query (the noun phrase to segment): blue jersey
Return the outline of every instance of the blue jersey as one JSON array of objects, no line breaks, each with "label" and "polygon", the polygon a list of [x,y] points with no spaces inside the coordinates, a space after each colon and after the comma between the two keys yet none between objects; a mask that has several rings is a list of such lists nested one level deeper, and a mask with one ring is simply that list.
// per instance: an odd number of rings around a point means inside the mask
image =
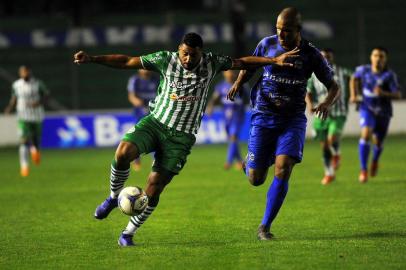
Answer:
[{"label": "blue jersey", "polygon": [[[251,100],[253,108],[253,114],[252,125],[272,125],[285,119],[300,116],[301,119],[306,108],[305,99],[307,81],[314,72],[316,76],[328,89],[333,82],[333,71],[318,49],[313,46],[310,42],[302,39],[299,46],[300,51],[298,57],[291,60],[295,68],[270,65],[263,67],[263,73],[251,91]],[[253,55],[267,57],[275,57],[287,51],[282,48],[276,35],[267,37],[260,41]]]},{"label": "blue jersey", "polygon": [[363,65],[356,68],[354,75],[355,78],[360,79],[361,83],[362,95],[363,98],[360,107],[361,110],[367,110],[371,112],[375,115],[385,116],[392,117],[392,106],[390,98],[382,97],[377,96],[374,92],[374,87],[381,87],[385,91],[392,92],[396,92],[399,88],[396,75],[393,71],[389,70],[384,71],[379,73],[373,73],[370,65]]},{"label": "blue jersey", "polygon": [[127,89],[129,93],[135,94],[138,98],[142,99],[145,106],[148,106],[148,103],[155,98],[157,89],[159,82],[156,78],[151,77],[153,78],[146,80],[141,78],[137,75],[134,75],[129,79]]},{"label": "blue jersey", "polygon": [[232,86],[233,85],[225,81],[222,81],[215,86],[215,91],[218,95],[220,98],[221,102],[223,105],[226,121],[228,121],[232,119],[236,121],[240,120],[240,119],[244,120],[245,109],[244,102],[244,94],[247,93],[246,88],[244,85],[242,92],[243,96],[241,96],[237,95],[234,100],[235,101],[231,101],[227,99],[227,94],[229,90]]}]

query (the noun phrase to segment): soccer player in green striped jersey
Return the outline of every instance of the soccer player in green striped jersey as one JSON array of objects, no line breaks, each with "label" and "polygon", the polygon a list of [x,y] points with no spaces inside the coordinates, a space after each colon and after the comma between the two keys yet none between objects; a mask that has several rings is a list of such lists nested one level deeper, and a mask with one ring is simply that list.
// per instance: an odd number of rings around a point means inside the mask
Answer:
[{"label": "soccer player in green striped jersey", "polygon": [[[328,117],[324,120],[315,117],[313,124],[313,128],[315,132],[316,139],[320,140],[323,154],[323,161],[325,170],[325,174],[321,182],[324,185],[331,183],[335,178],[335,171],[338,169],[340,160],[340,151],[339,147],[340,139],[346,120],[348,112],[349,90],[349,82],[351,75],[351,70],[338,66],[334,63],[334,53],[332,49],[327,48],[321,50],[321,53],[331,66],[334,72],[334,78],[338,83],[341,89],[341,94],[331,109]],[[313,109],[327,96],[328,92],[325,86],[312,74],[311,78],[308,80],[306,102],[307,102],[310,113],[313,113]]]},{"label": "soccer player in green striped jersey", "polygon": [[49,92],[47,88],[43,82],[32,76],[31,69],[27,66],[24,65],[19,68],[19,75],[20,79],[16,80],[12,85],[12,94],[8,105],[5,110],[5,114],[9,114],[16,107],[18,123],[18,132],[20,139],[19,153],[20,163],[20,172],[21,176],[26,177],[29,175],[29,160],[28,156],[30,151],[33,163],[37,165],[40,163],[40,146],[42,126],[42,121],[44,117],[44,109],[43,105]]},{"label": "soccer player in green striped jersey", "polygon": [[95,218],[104,219],[117,205],[117,197],[129,175],[130,162],[137,158],[142,154],[155,152],[155,160],[145,188],[144,189],[149,198],[148,207],[139,215],[132,217],[126,228],[121,235],[118,242],[122,246],[130,246],[134,245],[132,238],[138,229],[146,220],[158,204],[159,198],[166,185],[181,171],[195,141],[195,137],[208,101],[210,85],[217,74],[230,69],[244,69],[268,65],[277,65],[287,68],[293,68],[293,61],[299,50],[295,49],[274,58],[248,56],[237,59],[202,51],[204,41],[197,33],[188,33],[183,38],[176,52],[162,51],[138,57],[133,57],[122,55],[113,55],[91,56],[82,51],[74,54],[74,62],[78,64],[87,63],[97,63],[115,68],[130,69],[146,69],[159,73],[160,79],[156,98],[150,104],[150,114],[143,118],[125,134],[117,149],[111,166],[110,185],[110,196],[95,210]]}]

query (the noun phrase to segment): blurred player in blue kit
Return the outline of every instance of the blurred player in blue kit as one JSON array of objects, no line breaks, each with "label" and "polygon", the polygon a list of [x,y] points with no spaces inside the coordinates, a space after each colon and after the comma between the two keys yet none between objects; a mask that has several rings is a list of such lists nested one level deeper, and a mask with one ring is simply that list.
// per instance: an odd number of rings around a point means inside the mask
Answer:
[{"label": "blurred player in blue kit", "polygon": [[370,139],[373,138],[373,144],[374,144],[372,161],[370,171],[370,176],[376,176],[378,169],[378,164],[379,158],[383,150],[383,142],[386,136],[391,118],[393,113],[391,99],[398,99],[402,97],[399,88],[396,75],[392,70],[388,69],[387,64],[388,50],[382,47],[375,47],[372,51],[370,57],[371,64],[358,66],[351,80],[351,96],[350,101],[359,105],[361,133],[359,144],[359,156],[361,168],[358,180],[362,183],[368,182],[368,163],[370,148]]},{"label": "blurred player in blue kit", "polygon": [[[294,165],[302,160],[307,118],[305,116],[305,99],[307,82],[313,72],[328,90],[327,97],[314,108],[315,115],[322,119],[326,118],[332,105],[339,94],[338,86],[333,77],[333,71],[321,54],[310,42],[301,38],[301,16],[296,8],[284,8],[278,17],[276,25],[277,35],[267,37],[260,41],[253,55],[258,56],[274,57],[294,48],[300,49],[298,57],[291,60],[295,67],[284,67],[264,66],[260,77],[251,92],[252,113],[251,124],[248,146],[247,162],[245,172],[251,184],[255,186],[263,184],[267,177],[269,167],[274,164],[274,177],[267,194],[266,206],[262,222],[258,228],[257,234],[258,240],[270,240],[274,237],[270,231],[271,225],[283,203],[288,190],[288,182]],[[232,100],[240,91],[242,85],[252,77],[256,69],[242,70],[237,79],[230,90],[228,96]]]},{"label": "blurred player in blue kit", "polygon": [[[128,98],[129,102],[133,105],[133,114],[135,118],[136,123],[149,113],[149,102],[154,100],[159,83],[158,79],[153,75],[153,72],[144,69],[140,69],[135,75],[131,76],[128,82],[127,88],[128,92]],[[135,159],[133,164],[133,168],[137,171],[141,169],[141,162],[140,158]]]},{"label": "blurred player in blue kit", "polygon": [[224,80],[220,82],[215,86],[213,95],[206,112],[211,115],[213,110],[214,104],[218,102],[222,104],[223,108],[225,123],[226,132],[228,137],[228,146],[227,159],[223,169],[230,169],[235,159],[237,169],[242,169],[243,160],[242,159],[238,143],[240,132],[244,123],[245,117],[245,99],[244,93],[248,93],[244,90],[243,95],[236,97],[234,103],[227,98],[228,91],[237,77],[235,71],[229,70],[223,72]]}]

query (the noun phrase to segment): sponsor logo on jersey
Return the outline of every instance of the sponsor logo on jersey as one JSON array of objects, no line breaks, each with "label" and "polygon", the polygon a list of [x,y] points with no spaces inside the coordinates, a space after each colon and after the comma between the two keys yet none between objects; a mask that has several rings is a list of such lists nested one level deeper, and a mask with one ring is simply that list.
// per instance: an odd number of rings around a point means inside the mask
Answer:
[{"label": "sponsor logo on jersey", "polygon": [[180,96],[175,93],[171,93],[170,95],[170,99],[174,101],[185,102],[194,102],[202,100],[200,96]]},{"label": "sponsor logo on jersey", "polygon": [[305,84],[308,82],[305,80],[299,80],[282,77],[274,75],[269,75],[269,73],[263,74],[269,78],[269,79],[278,83],[288,84],[293,85]]}]

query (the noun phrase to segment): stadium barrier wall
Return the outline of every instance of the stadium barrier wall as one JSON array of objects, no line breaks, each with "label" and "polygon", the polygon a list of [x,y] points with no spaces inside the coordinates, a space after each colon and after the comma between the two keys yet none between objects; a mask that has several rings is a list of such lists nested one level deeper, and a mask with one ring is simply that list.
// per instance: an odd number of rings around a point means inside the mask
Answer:
[{"label": "stadium barrier wall", "polygon": [[[123,134],[134,125],[134,121],[133,117],[129,111],[121,111],[119,112],[74,112],[59,114],[47,115],[43,124],[43,129],[42,146],[45,148],[70,148],[93,147],[107,147],[116,146]],[[197,138],[197,144],[218,143],[226,142],[227,138],[225,130],[224,119],[220,110],[216,110],[211,117],[204,116]],[[17,126],[16,116],[2,115],[0,118],[0,146],[14,145],[18,145]],[[401,102],[394,102],[394,116],[391,121],[389,132],[391,134],[406,134],[406,122],[404,116],[406,113],[406,101]],[[360,131],[359,122],[359,117],[353,106],[350,106],[350,111],[344,131],[344,136],[354,136],[358,135]],[[247,113],[240,137],[241,141],[247,141],[249,128],[249,113]],[[313,118],[311,115],[308,119],[307,138],[312,137],[312,122]]]}]

